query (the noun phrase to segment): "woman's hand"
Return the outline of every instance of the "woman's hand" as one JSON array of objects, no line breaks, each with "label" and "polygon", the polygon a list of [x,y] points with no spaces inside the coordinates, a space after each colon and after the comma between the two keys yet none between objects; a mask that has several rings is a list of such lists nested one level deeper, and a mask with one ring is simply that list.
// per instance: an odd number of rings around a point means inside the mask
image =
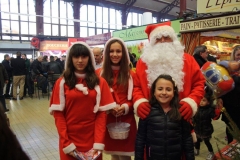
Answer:
[{"label": "woman's hand", "polygon": [[96,155],[97,156],[99,151],[101,150],[98,150],[94,149],[93,151],[92,158]]},{"label": "woman's hand", "polygon": [[117,117],[122,116],[125,112],[125,108],[122,104],[121,106],[117,108],[117,112],[116,115]]},{"label": "woman's hand", "polygon": [[68,153],[68,154],[73,157],[77,159],[77,158],[74,153],[74,152],[78,152],[74,150]]},{"label": "woman's hand", "polygon": [[116,107],[110,110],[110,113],[114,116],[116,117],[117,115],[117,109],[118,111],[117,107],[118,109],[117,105]]}]

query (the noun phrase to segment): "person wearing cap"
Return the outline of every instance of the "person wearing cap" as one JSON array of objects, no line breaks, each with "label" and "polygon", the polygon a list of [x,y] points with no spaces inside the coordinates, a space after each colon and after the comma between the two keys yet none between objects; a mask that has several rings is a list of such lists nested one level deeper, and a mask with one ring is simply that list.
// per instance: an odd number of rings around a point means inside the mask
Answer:
[{"label": "person wearing cap", "polygon": [[[77,158],[76,154],[80,152],[86,152],[93,148],[94,152],[95,153],[104,149],[104,140],[106,129],[106,113],[105,111],[116,106],[107,83],[103,78],[97,76],[95,72],[95,63],[94,56],[87,44],[83,42],[76,42],[68,49],[66,58],[65,69],[62,76],[56,82],[52,94],[49,111],[54,117],[59,136],[59,144],[60,160],[73,160]],[[97,160],[102,159],[101,155]]]},{"label": "person wearing cap", "polygon": [[167,74],[171,75],[176,83],[179,90],[180,106],[181,106],[179,110],[182,116],[185,120],[189,120],[196,113],[198,105],[204,94],[204,86],[205,80],[202,74],[198,65],[195,60],[190,54],[184,53],[184,47],[179,41],[176,34],[171,26],[171,22],[165,22],[165,23],[149,25],[146,28],[145,32],[147,33],[149,41],[145,46],[142,54],[137,64],[136,69],[136,77],[134,83],[133,101],[134,103],[134,111],[141,119],[145,119],[148,114],[149,114],[150,110],[149,98],[150,94],[150,87],[155,79],[161,74]]},{"label": "person wearing cap", "polygon": [[110,136],[109,132],[106,132],[105,143],[105,147],[104,152],[111,155],[111,160],[131,160],[131,156],[134,156],[135,145],[135,141],[137,130],[136,123],[133,111],[132,95],[133,89],[133,80],[134,74],[131,70],[130,65],[130,61],[127,48],[123,40],[119,38],[111,38],[106,42],[104,50],[104,56],[103,67],[95,71],[104,78],[107,82],[111,90],[114,99],[117,105],[113,108],[109,108],[107,118],[107,125],[118,122],[124,122],[130,124],[130,128],[127,139],[114,139]]}]

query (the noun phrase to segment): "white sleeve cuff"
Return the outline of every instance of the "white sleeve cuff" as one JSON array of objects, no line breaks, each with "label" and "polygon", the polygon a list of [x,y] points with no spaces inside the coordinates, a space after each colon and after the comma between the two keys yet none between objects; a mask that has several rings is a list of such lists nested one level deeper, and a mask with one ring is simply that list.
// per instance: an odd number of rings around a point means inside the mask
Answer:
[{"label": "white sleeve cuff", "polygon": [[139,117],[137,113],[138,106],[142,103],[145,102],[150,102],[147,100],[148,99],[142,98],[140,99],[135,102],[133,108],[134,106],[134,113]]},{"label": "white sleeve cuff", "polygon": [[71,144],[64,148],[63,147],[63,151],[66,155],[67,154],[76,149],[76,147],[72,142]]},{"label": "white sleeve cuff", "polygon": [[93,145],[93,149],[99,150],[103,150],[105,146],[105,145],[101,143],[94,143]]},{"label": "white sleeve cuff", "polygon": [[197,104],[192,98],[187,97],[181,100],[182,101],[183,101],[187,103],[191,106],[193,113],[192,117],[196,114],[197,110],[198,109]]}]

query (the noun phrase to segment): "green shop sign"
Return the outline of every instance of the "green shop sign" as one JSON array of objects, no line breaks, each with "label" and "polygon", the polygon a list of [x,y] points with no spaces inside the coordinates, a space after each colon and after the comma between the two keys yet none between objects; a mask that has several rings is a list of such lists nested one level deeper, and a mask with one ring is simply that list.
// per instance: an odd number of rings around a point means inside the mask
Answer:
[{"label": "green shop sign", "polygon": [[[112,36],[114,37],[118,37],[120,38],[124,41],[128,41],[139,40],[146,39],[148,38],[146,32],[145,34],[145,30],[147,26],[146,24],[145,26],[143,26],[132,28],[122,30],[114,31],[113,32]],[[179,33],[180,27],[180,23],[181,19],[177,19],[179,20],[173,20],[171,21],[171,25],[177,34]]]},{"label": "green shop sign", "polygon": [[145,30],[146,26],[142,26],[140,27],[132,28],[123,30],[115,31],[113,31],[113,37],[118,37],[125,41],[139,40],[143,39],[147,39],[147,33],[146,35]]}]

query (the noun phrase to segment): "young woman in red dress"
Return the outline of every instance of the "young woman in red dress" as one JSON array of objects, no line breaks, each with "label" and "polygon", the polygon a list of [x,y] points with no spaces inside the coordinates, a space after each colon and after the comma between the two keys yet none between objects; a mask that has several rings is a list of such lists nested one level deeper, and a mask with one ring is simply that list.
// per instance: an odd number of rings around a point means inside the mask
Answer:
[{"label": "young woman in red dress", "polygon": [[133,81],[134,73],[131,71],[128,51],[125,44],[121,39],[117,38],[111,38],[105,45],[104,51],[104,55],[103,67],[97,70],[97,73],[103,77],[107,82],[111,90],[114,99],[116,103],[115,107],[109,110],[107,117],[107,124],[114,123],[117,121],[125,122],[130,124],[130,129],[129,134],[127,138],[122,140],[116,139],[112,139],[109,134],[109,132],[106,132],[105,143],[105,147],[104,152],[111,155],[111,160],[131,160],[131,156],[135,155],[134,154],[135,140],[137,130],[136,123],[133,111],[132,95],[133,87]]},{"label": "young woman in red dress", "polygon": [[[88,45],[82,42],[77,42],[71,46],[67,52],[67,55],[65,65],[65,69],[62,76],[55,83],[51,98],[49,111],[54,117],[59,136],[59,144],[60,160],[76,160],[76,156],[75,153],[82,152],[86,152],[93,148],[95,154],[95,152],[104,150],[104,140],[106,129],[106,124],[107,116],[105,111],[115,106],[116,105],[113,99],[108,85],[104,79],[96,75],[95,70],[95,63],[94,56]],[[101,155],[98,159],[101,159]]]}]

